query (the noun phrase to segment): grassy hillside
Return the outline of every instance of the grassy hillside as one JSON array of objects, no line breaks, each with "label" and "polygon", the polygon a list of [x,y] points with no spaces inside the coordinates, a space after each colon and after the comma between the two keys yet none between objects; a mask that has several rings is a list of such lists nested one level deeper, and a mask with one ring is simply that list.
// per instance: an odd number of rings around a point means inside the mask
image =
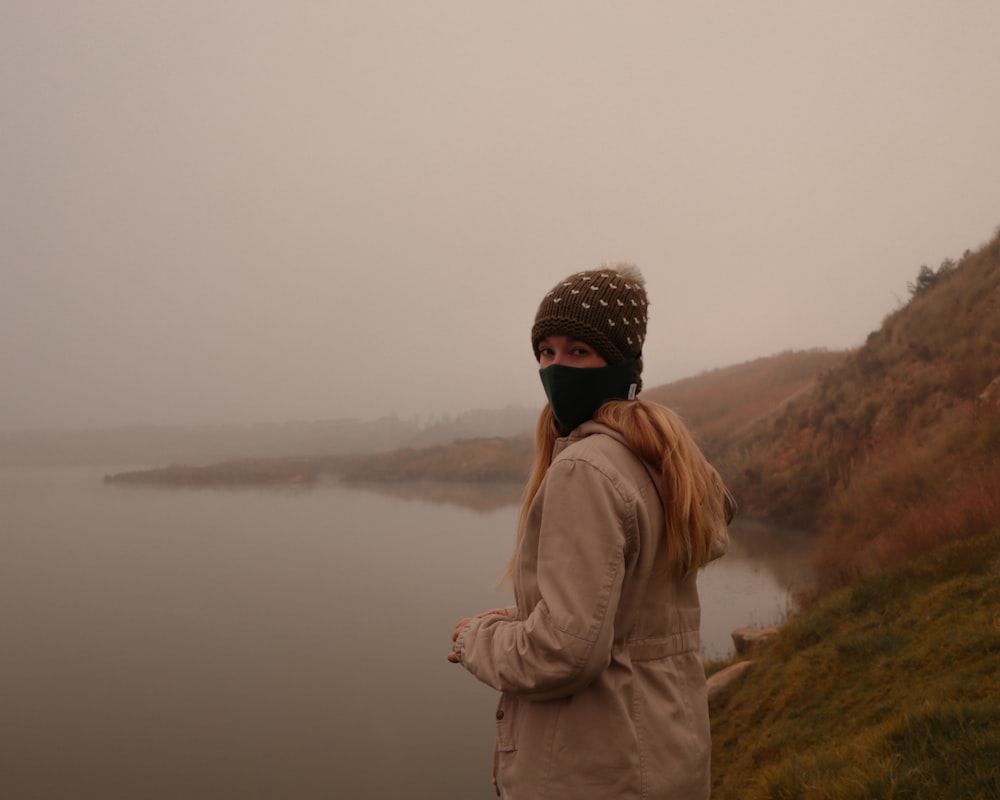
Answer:
[{"label": "grassy hillside", "polygon": [[713,798],[920,798],[942,800],[1000,797],[1000,235],[978,252],[934,270],[923,266],[911,288],[911,302],[889,315],[864,346],[781,409],[725,443],[718,461],[744,507],[752,513],[803,520],[821,529],[820,593],[758,654],[751,670],[713,703]]},{"label": "grassy hillside", "polygon": [[871,798],[918,798],[926,800],[994,800],[1000,796],[1000,527],[987,535],[942,547],[903,565],[875,573],[834,594],[791,622],[757,655],[749,672],[713,702],[713,799],[864,800]]},{"label": "grassy hillside", "polygon": [[909,304],[893,312],[859,350],[823,374],[815,386],[792,399],[785,407],[728,441],[716,460],[746,513],[821,527],[825,538],[823,565],[826,579],[835,583],[847,580],[876,565],[892,563],[954,536],[984,532],[1000,515],[1000,405],[995,387],[1000,371],[1000,235],[977,253],[968,253],[957,265],[946,261],[937,271],[922,267]]},{"label": "grassy hillside", "polygon": [[710,456],[726,442],[741,434],[750,426],[775,412],[798,395],[814,386],[818,376],[842,364],[847,357],[847,352],[816,350],[789,352],[707,372],[666,385],[646,389],[641,396],[645,399],[667,405],[681,415]]}]

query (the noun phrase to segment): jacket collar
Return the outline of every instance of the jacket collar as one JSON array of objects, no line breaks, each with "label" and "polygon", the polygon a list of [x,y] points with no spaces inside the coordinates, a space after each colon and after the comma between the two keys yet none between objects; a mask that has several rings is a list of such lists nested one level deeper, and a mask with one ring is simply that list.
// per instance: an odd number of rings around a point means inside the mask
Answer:
[{"label": "jacket collar", "polygon": [[617,431],[604,424],[589,420],[577,427],[566,436],[556,439],[553,448],[553,459],[557,456],[567,447],[592,435],[601,434],[609,436],[627,447],[624,437]]}]

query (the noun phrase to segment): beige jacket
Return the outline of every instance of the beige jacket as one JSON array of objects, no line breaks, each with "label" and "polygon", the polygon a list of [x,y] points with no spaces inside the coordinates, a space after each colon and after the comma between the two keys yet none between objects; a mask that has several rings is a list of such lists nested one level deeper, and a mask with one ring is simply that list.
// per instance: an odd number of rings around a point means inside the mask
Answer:
[{"label": "beige jacket", "polygon": [[[587,800],[591,798],[701,800],[709,797],[711,748],[705,676],[700,656],[700,610],[695,575],[676,581],[668,578],[663,540],[664,518],[654,471],[630,452],[619,433],[590,421],[556,444],[554,459],[530,511],[514,574],[515,611],[478,617],[463,627],[454,646],[461,662],[475,677],[503,693],[497,711],[498,778],[505,799]],[[728,537],[724,529],[719,531],[716,553],[724,552]]]}]

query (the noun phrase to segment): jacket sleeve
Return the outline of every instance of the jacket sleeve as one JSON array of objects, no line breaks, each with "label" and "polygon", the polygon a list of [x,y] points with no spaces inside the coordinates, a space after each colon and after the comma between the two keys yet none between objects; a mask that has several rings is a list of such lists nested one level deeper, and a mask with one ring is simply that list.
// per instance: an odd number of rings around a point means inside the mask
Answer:
[{"label": "jacket sleeve", "polygon": [[569,459],[554,462],[546,477],[541,508],[532,509],[532,514],[540,514],[537,557],[538,602],[533,609],[522,609],[516,619],[495,615],[472,620],[460,633],[454,646],[462,664],[480,680],[499,690],[523,695],[535,701],[571,695],[593,681],[610,663],[616,613],[624,574],[626,531],[634,530],[635,503],[626,499],[613,479],[589,462]]}]

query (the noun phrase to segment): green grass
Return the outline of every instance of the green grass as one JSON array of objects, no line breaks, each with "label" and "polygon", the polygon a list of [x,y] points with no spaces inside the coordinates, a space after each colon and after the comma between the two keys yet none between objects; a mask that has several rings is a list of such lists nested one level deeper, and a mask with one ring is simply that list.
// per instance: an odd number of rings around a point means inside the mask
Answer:
[{"label": "green grass", "polygon": [[811,799],[914,798],[967,800],[1000,798],[1000,529],[984,537],[952,544],[900,566],[871,575],[829,597],[787,623],[779,635],[755,656],[757,663],[742,680],[713,702],[713,800],[766,798]]}]

